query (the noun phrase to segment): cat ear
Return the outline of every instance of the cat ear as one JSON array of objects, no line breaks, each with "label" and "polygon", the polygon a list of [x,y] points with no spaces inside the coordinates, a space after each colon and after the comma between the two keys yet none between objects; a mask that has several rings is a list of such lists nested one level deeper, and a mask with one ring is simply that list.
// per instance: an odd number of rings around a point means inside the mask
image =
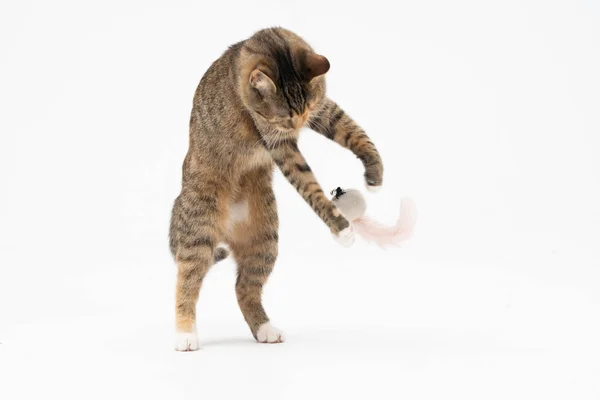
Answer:
[{"label": "cat ear", "polygon": [[330,68],[330,64],[327,58],[321,55],[310,52],[306,52],[304,59],[305,76],[308,82],[309,81],[316,77],[320,76],[326,73]]},{"label": "cat ear", "polygon": [[254,69],[250,75],[249,82],[250,86],[254,88],[260,92],[263,96],[275,93],[276,91],[276,87],[272,80],[264,73],[258,69]]}]

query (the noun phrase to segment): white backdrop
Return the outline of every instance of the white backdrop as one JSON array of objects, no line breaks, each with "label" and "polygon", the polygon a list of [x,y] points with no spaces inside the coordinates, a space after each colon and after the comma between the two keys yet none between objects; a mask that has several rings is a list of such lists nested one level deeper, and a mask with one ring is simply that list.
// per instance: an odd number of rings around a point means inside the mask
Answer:
[{"label": "white backdrop", "polygon": [[[279,2],[85,1],[2,1],[0,12],[0,399],[24,399],[59,395],[63,398],[244,398],[291,399],[321,398],[494,399],[598,399],[600,395],[600,272],[600,160],[600,4],[594,0],[330,2],[308,0]],[[332,241],[327,229],[278,172],[275,182],[281,221],[280,257],[265,293],[266,308],[275,324],[286,331],[288,343],[271,347],[254,343],[234,299],[234,263],[226,261],[209,272],[198,307],[202,351],[183,355],[172,351],[174,268],[167,246],[169,212],[179,189],[192,96],[204,71],[228,46],[264,27],[282,25],[300,34],[330,60],[329,95],[364,127],[380,150],[386,167],[383,192],[368,196],[370,215],[393,223],[401,195],[413,196],[420,214],[415,239],[402,249],[383,251],[360,242],[348,250]],[[351,154],[307,130],[299,145],[326,191],[338,186],[362,187],[362,166]]]}]

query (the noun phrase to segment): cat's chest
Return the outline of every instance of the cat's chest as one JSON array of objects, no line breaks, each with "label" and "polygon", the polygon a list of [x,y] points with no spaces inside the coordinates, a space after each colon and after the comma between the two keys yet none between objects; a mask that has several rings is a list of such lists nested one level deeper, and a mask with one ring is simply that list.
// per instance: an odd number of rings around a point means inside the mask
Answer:
[{"label": "cat's chest", "polygon": [[248,150],[244,157],[243,166],[244,171],[261,167],[271,165],[273,161],[270,155],[267,150],[262,147],[256,147],[256,148]]}]

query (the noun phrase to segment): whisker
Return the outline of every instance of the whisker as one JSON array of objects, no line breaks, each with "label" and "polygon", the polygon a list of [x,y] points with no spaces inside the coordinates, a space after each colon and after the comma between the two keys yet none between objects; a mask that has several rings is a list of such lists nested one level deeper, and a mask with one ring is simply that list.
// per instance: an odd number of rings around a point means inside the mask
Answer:
[{"label": "whisker", "polygon": [[318,121],[315,120],[310,122],[310,124],[312,124],[318,128],[324,132],[322,133],[329,133],[329,128],[324,126],[321,122],[322,121]]}]

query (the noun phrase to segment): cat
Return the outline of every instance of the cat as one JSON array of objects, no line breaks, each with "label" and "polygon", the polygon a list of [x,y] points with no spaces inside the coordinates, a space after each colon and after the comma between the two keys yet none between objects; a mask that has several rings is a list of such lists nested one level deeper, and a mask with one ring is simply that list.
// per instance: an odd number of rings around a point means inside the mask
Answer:
[{"label": "cat", "polygon": [[248,39],[232,45],[211,65],[202,78],[195,93],[190,121],[189,148],[182,167],[182,188],[173,205],[169,236],[170,248],[178,268],[176,288],[176,329],[175,350],[192,351],[199,348],[195,322],[196,304],[204,277],[210,266],[232,254],[237,264],[236,294],[239,306],[252,334],[257,341],[267,343],[284,342],[284,333],[271,325],[262,304],[262,288],[273,268],[278,254],[278,217],[272,185],[272,176],[275,165],[328,227],[334,237],[344,245],[351,245],[354,239],[352,227],[323,191],[298,148],[297,141],[301,127],[308,127],[353,152],[363,163],[367,188],[376,189],[382,185],[383,165],[377,149],[362,129],[334,102],[326,97],[325,75],[331,67],[327,58],[316,53],[301,37],[286,29],[278,27],[260,30]]}]

